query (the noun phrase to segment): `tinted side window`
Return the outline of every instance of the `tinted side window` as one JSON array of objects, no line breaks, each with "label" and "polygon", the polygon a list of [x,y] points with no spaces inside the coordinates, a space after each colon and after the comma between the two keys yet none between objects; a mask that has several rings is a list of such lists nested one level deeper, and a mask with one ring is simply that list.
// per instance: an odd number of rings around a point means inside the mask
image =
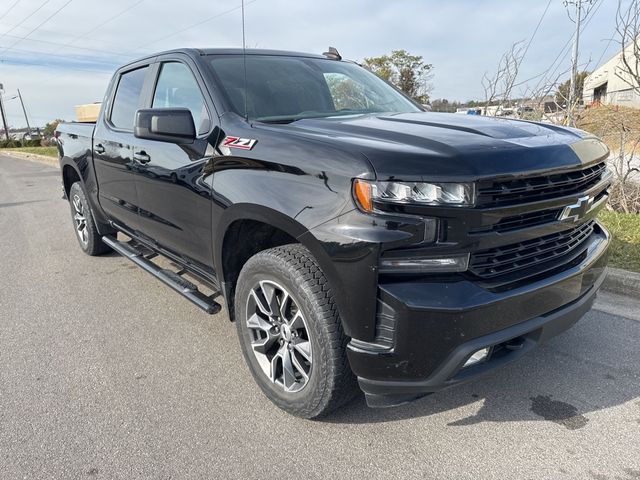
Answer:
[{"label": "tinted side window", "polygon": [[197,82],[190,70],[186,65],[176,62],[169,62],[162,65],[156,88],[154,95],[153,104],[153,108],[174,108],[178,107],[187,108],[191,111],[196,128],[199,134],[208,132],[210,125],[210,120],[205,106],[205,102]]},{"label": "tinted side window", "polygon": [[129,130],[133,130],[135,113],[139,106],[139,101],[145,77],[148,67],[144,67],[126,73],[121,75],[113,102],[110,120],[115,127]]}]

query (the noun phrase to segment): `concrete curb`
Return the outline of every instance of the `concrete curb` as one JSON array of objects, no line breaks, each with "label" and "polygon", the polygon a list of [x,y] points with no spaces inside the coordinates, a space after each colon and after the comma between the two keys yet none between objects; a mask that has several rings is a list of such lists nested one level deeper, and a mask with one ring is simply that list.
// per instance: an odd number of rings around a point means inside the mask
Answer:
[{"label": "concrete curb", "polygon": [[602,289],[609,292],[629,296],[635,298],[640,298],[640,273],[633,272],[621,269],[609,267],[607,276],[602,285]]},{"label": "concrete curb", "polygon": [[29,160],[47,164],[55,167],[59,167],[59,163],[57,158],[55,158],[37,154],[21,152],[10,150],[6,150],[0,149],[0,154],[3,154],[17,158]]}]

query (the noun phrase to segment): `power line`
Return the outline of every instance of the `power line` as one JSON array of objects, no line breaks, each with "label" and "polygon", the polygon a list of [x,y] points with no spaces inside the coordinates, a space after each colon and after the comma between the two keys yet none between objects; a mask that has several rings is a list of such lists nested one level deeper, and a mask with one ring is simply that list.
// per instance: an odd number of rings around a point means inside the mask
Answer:
[{"label": "power line", "polygon": [[603,51],[597,61],[594,65],[596,67],[598,67],[604,56],[608,50],[611,43],[614,39],[613,35],[612,37],[609,38],[607,43]]},{"label": "power line", "polygon": [[5,12],[5,13],[0,16],[0,20],[4,18],[7,14],[9,14],[12,10],[21,0],[16,0]]},{"label": "power line", "polygon": [[[29,38],[28,41],[33,42],[47,43],[52,45],[61,46],[69,46],[75,49],[99,51],[106,53],[111,53],[116,54],[113,52],[108,52],[104,50],[100,50],[76,45],[71,45],[70,41],[63,44],[64,40],[57,41],[45,40],[41,40],[39,35],[37,38]],[[72,38],[71,42],[75,42],[79,39],[73,36],[73,32],[66,34],[63,32],[51,30],[44,28],[40,28],[38,32],[40,34],[47,34],[46,38],[54,37],[57,38],[61,36]],[[111,48],[117,50],[123,47],[121,44],[114,43],[103,39],[91,37],[91,43],[96,42],[103,45],[107,48]],[[4,37],[16,39],[23,38],[17,35],[8,34]],[[81,36],[86,36],[86,33]]]},{"label": "power line", "polygon": [[[543,78],[538,82],[532,92],[536,92],[541,85],[555,74],[569,52],[568,48],[570,45],[575,35],[575,31],[565,44],[547,70],[543,71]],[[587,16],[585,17],[585,21],[580,31],[583,32],[589,24],[604,2],[600,0],[599,3],[595,4],[587,11]],[[592,15],[588,15],[592,11],[594,7],[596,7]]]},{"label": "power line", "polygon": [[[110,54],[111,55],[124,57],[126,55],[116,53],[112,51],[100,49],[85,47],[57,42],[47,40],[35,39],[28,39],[29,42],[33,42],[46,44],[55,46],[66,47],[79,50],[83,50],[91,52]],[[12,35],[4,35],[9,38],[19,39],[23,39],[25,38]],[[4,47],[8,50],[20,50],[9,46],[10,47]],[[43,55],[51,55],[50,53],[46,52],[37,52]]]},{"label": "power line", "polygon": [[47,4],[52,0],[45,0],[42,4],[26,17],[20,22],[16,25],[15,25],[9,30],[1,35],[0,36],[0,41],[6,34],[10,33],[20,26],[39,11],[40,10]]},{"label": "power line", "polygon": [[[241,9],[244,8],[242,4],[225,11],[204,19],[200,21],[161,37],[155,39],[151,41],[144,44],[138,46],[137,48],[142,48],[152,44],[154,44],[166,39],[174,36],[201,25],[209,22],[213,20],[222,16]],[[259,0],[252,0],[244,4],[245,7]],[[128,51],[124,53],[128,53],[132,51]]]},{"label": "power line", "polygon": [[62,45],[64,46],[68,46],[74,43],[78,40],[85,37],[111,22],[136,7],[145,0],[140,0],[135,3],[127,7],[111,17],[95,26],[90,29],[82,34],[75,37],[70,41]]},{"label": "power line", "polygon": [[539,20],[537,25],[527,45],[521,58],[520,62],[521,64],[528,51],[546,15],[553,0],[549,0],[545,9],[540,19]]},{"label": "power line", "polygon": [[[75,37],[68,42],[64,43],[54,42],[46,40],[33,39],[29,39],[30,41],[35,42],[49,44],[57,46],[68,47],[83,50],[123,57],[127,56],[125,55],[116,53],[112,51],[72,45],[73,43],[86,36],[121,16],[125,13],[131,10],[144,1],[145,0],[139,0],[106,20],[96,25],[87,31]],[[9,46],[4,48],[0,53],[4,53],[8,50],[21,51],[23,52],[38,53],[33,51],[16,49],[12,47],[18,43],[19,43],[19,40],[25,40],[33,31],[29,35],[22,37],[4,34],[5,36],[18,39],[18,41]],[[64,58],[68,57],[55,54],[43,52],[42,55],[52,55]],[[59,11],[71,2],[71,0],[57,11]],[[39,25],[36,29],[42,26],[46,21]],[[80,57],[73,57],[69,56],[69,58],[82,58]]]},{"label": "power line", "polygon": [[[68,1],[56,10],[43,21],[30,31],[26,36],[22,37],[14,42],[10,47],[12,47],[19,43],[23,40],[28,39],[29,36],[38,30],[41,26],[45,24],[71,3],[74,0],[66,0]],[[4,53],[7,49],[0,51],[0,54]]]},{"label": "power line", "polygon": [[[544,11],[537,24],[532,35],[531,36],[520,59],[518,63],[518,68],[515,76],[513,80],[515,82],[521,66],[536,35],[542,23],[553,0],[549,0]],[[514,84],[510,87],[515,89],[515,87],[527,82],[527,80],[518,84]]]},{"label": "power line", "polygon": [[[137,2],[122,10],[106,20],[93,27],[89,30],[65,43],[61,43],[44,40],[30,40],[32,41],[59,46],[71,46],[72,48],[110,54],[116,56],[126,56],[114,52],[71,45],[73,43],[123,15],[144,1],[140,0]],[[61,55],[52,53],[45,53],[9,47],[1,51],[4,52],[9,50],[39,55],[53,56],[66,59],[72,59],[77,58],[80,60],[86,59],[86,57],[78,56]],[[92,70],[74,67],[65,66],[65,71],[70,70],[88,72],[95,74],[99,72]],[[111,62],[103,62],[96,60],[91,60],[92,63],[113,67],[115,64]],[[37,83],[35,86],[50,82],[53,79],[64,76],[64,73],[48,79],[44,82]]]},{"label": "power line", "polygon": [[[92,64],[109,66],[110,67],[114,67],[116,64],[116,62],[112,62],[97,60],[90,59],[86,56],[80,57],[75,57],[71,56],[52,53],[45,53],[37,51],[15,48],[11,48],[12,51],[34,55],[51,57],[55,57],[71,61],[88,61]],[[44,66],[42,60],[40,60],[36,66]],[[64,66],[65,70],[73,67]],[[91,71],[93,70],[85,69],[82,71]],[[0,62],[6,62],[6,60],[0,60]],[[12,63],[18,63],[17,61]]]}]

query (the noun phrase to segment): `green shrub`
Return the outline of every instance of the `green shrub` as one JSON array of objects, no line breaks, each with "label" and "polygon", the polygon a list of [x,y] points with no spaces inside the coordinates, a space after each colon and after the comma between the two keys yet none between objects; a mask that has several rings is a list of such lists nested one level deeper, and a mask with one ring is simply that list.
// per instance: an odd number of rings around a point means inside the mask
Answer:
[{"label": "green shrub", "polygon": [[17,148],[21,147],[21,142],[17,140],[12,139],[8,139],[8,140],[5,139],[0,141],[0,148]]}]

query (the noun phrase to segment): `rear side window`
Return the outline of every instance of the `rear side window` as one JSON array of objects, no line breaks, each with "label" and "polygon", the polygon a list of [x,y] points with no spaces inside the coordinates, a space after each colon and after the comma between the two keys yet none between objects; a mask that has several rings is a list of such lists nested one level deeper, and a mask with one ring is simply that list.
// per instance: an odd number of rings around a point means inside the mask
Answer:
[{"label": "rear side window", "polygon": [[118,128],[129,130],[133,130],[135,113],[139,106],[140,95],[143,87],[145,77],[148,67],[143,67],[138,69],[122,74],[119,81],[113,103],[110,120],[113,125]]},{"label": "rear side window", "polygon": [[210,125],[210,121],[203,96],[197,82],[189,68],[184,64],[176,62],[167,62],[162,65],[159,77],[157,83],[153,101],[153,108],[175,108],[180,107],[189,109],[191,111],[198,134],[206,133],[209,129]]}]

